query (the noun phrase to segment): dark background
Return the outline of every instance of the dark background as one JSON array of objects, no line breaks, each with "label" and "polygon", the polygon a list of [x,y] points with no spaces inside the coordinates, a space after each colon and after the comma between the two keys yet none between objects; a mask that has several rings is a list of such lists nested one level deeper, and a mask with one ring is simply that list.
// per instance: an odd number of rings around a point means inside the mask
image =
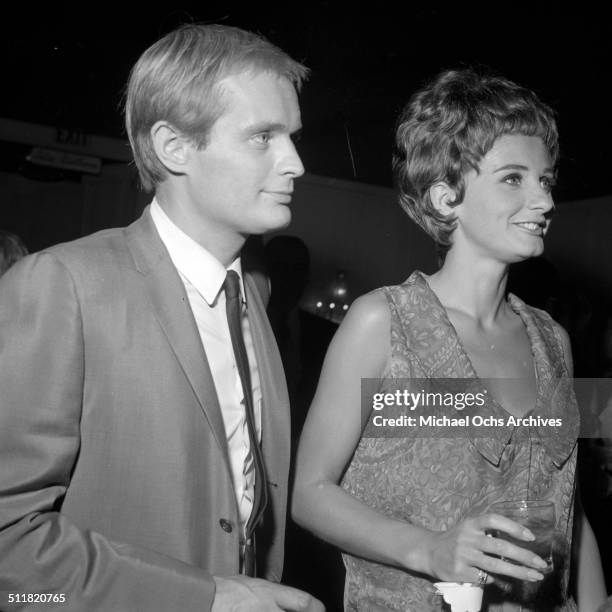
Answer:
[{"label": "dark background", "polygon": [[[571,200],[609,194],[611,120],[609,88],[612,31],[604,3],[592,6],[587,3],[534,2],[444,3],[437,1],[363,4],[313,0],[301,3],[252,3],[250,8],[229,2],[184,2],[163,8],[136,3],[112,4],[106,3],[54,4],[46,9],[24,4],[23,8],[2,9],[3,33],[0,41],[3,64],[0,116],[116,137],[124,138],[120,109],[122,90],[131,66],[145,47],[180,23],[191,21],[220,22],[258,31],[310,67],[313,72],[301,98],[304,128],[300,149],[308,172],[381,185],[391,185],[390,156],[394,120],[411,92],[442,69],[466,64],[489,68],[531,88],[558,111],[561,133],[562,155],[557,200]],[[9,165],[6,153],[0,164]]]}]

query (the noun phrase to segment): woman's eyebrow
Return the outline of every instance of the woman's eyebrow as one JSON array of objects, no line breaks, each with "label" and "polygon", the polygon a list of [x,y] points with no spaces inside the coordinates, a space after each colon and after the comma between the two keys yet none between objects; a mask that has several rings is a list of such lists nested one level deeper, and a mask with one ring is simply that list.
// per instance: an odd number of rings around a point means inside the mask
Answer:
[{"label": "woman's eyebrow", "polygon": [[[510,163],[512,164],[506,164],[494,170],[493,169],[493,173],[501,172],[502,171],[513,170],[528,171],[529,167],[522,164],[516,164]],[[548,167],[543,170],[543,173],[554,173],[554,168]]]}]

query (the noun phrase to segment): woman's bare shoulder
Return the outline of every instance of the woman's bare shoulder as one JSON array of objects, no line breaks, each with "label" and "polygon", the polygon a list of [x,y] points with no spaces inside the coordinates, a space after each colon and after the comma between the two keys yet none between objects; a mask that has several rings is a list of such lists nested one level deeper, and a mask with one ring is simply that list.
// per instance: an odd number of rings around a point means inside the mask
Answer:
[{"label": "woman's bare shoulder", "polygon": [[356,299],[351,306],[347,314],[346,320],[350,320],[369,327],[378,327],[383,325],[388,329],[390,318],[390,314],[387,299],[382,289],[377,289],[369,293],[363,295]]},{"label": "woman's bare shoulder", "polygon": [[363,376],[375,376],[374,372],[380,372],[388,360],[390,343],[389,337],[390,321],[390,314],[385,295],[379,289],[360,297],[355,300],[349,309],[333,340],[328,353],[328,358],[333,359],[339,357],[344,365],[351,364],[351,369]]}]

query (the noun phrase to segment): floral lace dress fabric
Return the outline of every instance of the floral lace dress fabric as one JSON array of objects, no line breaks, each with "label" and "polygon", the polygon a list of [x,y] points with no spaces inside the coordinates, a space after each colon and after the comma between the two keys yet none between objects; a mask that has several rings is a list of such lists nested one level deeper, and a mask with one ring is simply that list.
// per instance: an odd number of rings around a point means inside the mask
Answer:
[{"label": "floral lace dress fabric", "polygon": [[[556,514],[556,546],[555,565],[561,584],[556,588],[564,601],[568,580],[568,567],[559,568],[571,545],[576,458],[579,417],[559,337],[552,320],[545,312],[530,307],[511,294],[508,302],[522,320],[531,344],[536,372],[538,398],[534,410],[541,414],[563,418],[563,435],[554,435],[550,427],[503,427],[489,437],[437,438],[431,437],[369,437],[373,413],[342,480],[342,488],[385,515],[434,531],[447,530],[466,518],[486,513],[494,502],[509,499],[544,499],[554,502]],[[466,378],[477,379],[476,373],[443,307],[421,273],[415,271],[404,284],[380,289],[386,296],[391,315],[391,359],[384,378]],[[345,610],[372,612],[386,610],[422,612],[443,610],[442,598],[436,593],[432,579],[344,554],[347,572],[345,590]],[[483,416],[508,417],[508,413],[493,400],[488,400],[480,411]],[[491,612],[502,609],[499,603],[486,603],[482,609]],[[573,601],[552,608],[560,610],[573,610]]]}]

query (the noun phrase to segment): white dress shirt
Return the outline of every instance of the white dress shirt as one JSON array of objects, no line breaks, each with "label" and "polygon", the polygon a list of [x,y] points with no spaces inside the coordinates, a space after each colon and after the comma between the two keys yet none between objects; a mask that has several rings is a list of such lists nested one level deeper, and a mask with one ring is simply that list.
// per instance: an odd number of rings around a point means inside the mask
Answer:
[{"label": "white dress shirt", "polygon": [[[224,266],[204,248],[186,234],[173,223],[154,198],[150,208],[151,215],[156,228],[183,282],[211,371],[221,409],[225,429],[242,538],[253,507],[255,475],[254,462],[251,451],[242,386],[234,355],[226,314],[225,294],[222,288],[227,272]],[[262,395],[252,336],[246,314],[246,296],[243,283],[240,259],[238,258],[228,267],[239,274],[243,303],[242,329],[250,368],[257,436],[261,441],[261,413]]]}]

